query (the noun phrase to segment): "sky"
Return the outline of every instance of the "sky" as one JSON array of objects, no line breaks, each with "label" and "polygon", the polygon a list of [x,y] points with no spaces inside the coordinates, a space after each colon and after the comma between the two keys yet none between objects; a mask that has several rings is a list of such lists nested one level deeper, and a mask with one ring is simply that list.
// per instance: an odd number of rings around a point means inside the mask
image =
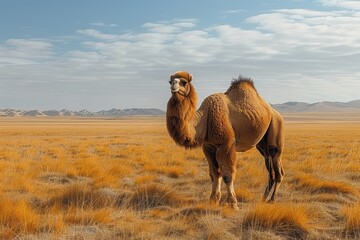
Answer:
[{"label": "sky", "polygon": [[55,109],[86,110],[95,111],[114,108],[158,108],[164,110],[170,95],[169,77],[174,71],[183,70],[193,73],[193,84],[197,91],[200,103],[207,95],[226,91],[232,79],[241,75],[252,78],[258,91],[264,99],[273,104],[294,101],[308,102],[331,101],[346,102],[360,98],[360,0],[278,0],[266,1],[258,0],[246,1],[224,0],[185,0],[179,1],[157,0],[101,0],[0,0],[0,109],[11,108],[27,110],[35,109],[44,110]]}]

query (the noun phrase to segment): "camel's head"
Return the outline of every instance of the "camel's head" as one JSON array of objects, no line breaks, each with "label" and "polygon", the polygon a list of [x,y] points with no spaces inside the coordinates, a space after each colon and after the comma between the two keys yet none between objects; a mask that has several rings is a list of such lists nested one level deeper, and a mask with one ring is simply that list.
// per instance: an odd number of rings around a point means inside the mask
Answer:
[{"label": "camel's head", "polygon": [[169,82],[171,86],[170,87],[172,93],[174,94],[178,94],[185,97],[189,94],[191,87],[189,83],[190,83],[192,79],[192,75],[187,72],[183,71],[179,71],[177,72],[176,72],[170,76],[170,80]]}]

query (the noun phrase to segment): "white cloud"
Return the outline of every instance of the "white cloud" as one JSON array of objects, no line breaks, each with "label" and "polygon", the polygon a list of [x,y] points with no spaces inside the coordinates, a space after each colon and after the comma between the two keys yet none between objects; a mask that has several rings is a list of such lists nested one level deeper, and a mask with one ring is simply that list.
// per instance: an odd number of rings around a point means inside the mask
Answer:
[{"label": "white cloud", "polygon": [[10,39],[6,41],[6,45],[10,46],[8,47],[13,47],[18,48],[22,50],[47,50],[51,48],[52,46],[53,45],[48,42],[37,40],[18,39]]},{"label": "white cloud", "polygon": [[348,0],[320,0],[321,3],[325,6],[339,7],[342,8],[356,10],[360,10],[360,1]]},{"label": "white cloud", "polygon": [[249,10],[239,9],[232,9],[234,10],[230,10],[222,11],[222,13],[227,14],[236,14],[244,12],[246,12]]},{"label": "white cloud", "polygon": [[93,22],[95,23],[91,23],[91,25],[101,27],[116,27],[119,25],[115,24],[106,24],[102,22]]},{"label": "white cloud", "polygon": [[0,65],[17,64],[30,64],[49,59],[53,55],[52,49],[53,45],[49,42],[44,40],[24,39],[9,39],[2,45],[0,45]]},{"label": "white cloud", "polygon": [[332,55],[336,55],[351,54],[357,51],[360,46],[360,30],[355,26],[359,26],[360,20],[353,12],[330,12],[310,11],[302,9],[290,10],[283,9],[272,13],[264,14],[252,17],[247,20],[250,23],[256,24],[258,30],[272,32],[274,36],[281,44],[283,51],[288,53],[295,48],[302,48],[310,53],[315,52],[322,53],[326,52]]},{"label": "white cloud", "polygon": [[150,22],[143,24],[143,28],[147,29],[147,31],[152,32],[158,33],[169,34],[177,33],[183,30],[184,29],[193,28],[196,26],[195,22],[197,22],[193,19],[177,19],[179,20],[174,20],[170,22],[160,22],[154,23]]},{"label": "white cloud", "polygon": [[181,29],[182,28],[172,25],[157,23],[152,23],[148,22],[148,23],[143,24],[143,27],[147,29],[147,30],[151,32],[162,33],[175,33],[180,31]]},{"label": "white cloud", "polygon": [[188,28],[193,28],[197,25],[193,22],[177,22],[173,24],[175,27]]},{"label": "white cloud", "polygon": [[96,38],[102,40],[114,40],[118,38],[118,36],[113,34],[105,34],[97,30],[91,29],[86,29],[84,30],[78,30],[77,33],[85,35]]}]

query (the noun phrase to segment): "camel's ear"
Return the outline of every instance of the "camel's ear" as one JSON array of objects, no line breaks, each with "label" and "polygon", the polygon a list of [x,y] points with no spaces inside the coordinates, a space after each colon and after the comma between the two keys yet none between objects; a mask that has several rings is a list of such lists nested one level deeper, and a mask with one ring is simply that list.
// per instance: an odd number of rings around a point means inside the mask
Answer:
[{"label": "camel's ear", "polygon": [[191,82],[193,77],[193,75],[191,74],[189,74],[188,81]]}]

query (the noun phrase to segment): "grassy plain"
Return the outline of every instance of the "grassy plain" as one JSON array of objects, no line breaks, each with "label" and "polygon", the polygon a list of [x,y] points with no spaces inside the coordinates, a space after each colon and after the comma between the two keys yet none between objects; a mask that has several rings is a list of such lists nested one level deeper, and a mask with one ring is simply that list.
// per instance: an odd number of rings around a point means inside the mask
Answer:
[{"label": "grassy plain", "polygon": [[175,145],[167,135],[164,118],[87,119],[75,118],[0,118],[0,239],[327,239],[360,238],[360,117],[355,115],[339,118],[337,114],[318,117],[294,114],[286,117],[286,142],[283,163],[286,175],[275,204],[263,204],[261,199],[267,180],[267,174],[263,160],[255,149],[238,155],[237,174],[235,184],[240,210],[235,212],[224,205],[214,206],[209,204],[211,185],[206,161],[200,149],[185,150]]}]

